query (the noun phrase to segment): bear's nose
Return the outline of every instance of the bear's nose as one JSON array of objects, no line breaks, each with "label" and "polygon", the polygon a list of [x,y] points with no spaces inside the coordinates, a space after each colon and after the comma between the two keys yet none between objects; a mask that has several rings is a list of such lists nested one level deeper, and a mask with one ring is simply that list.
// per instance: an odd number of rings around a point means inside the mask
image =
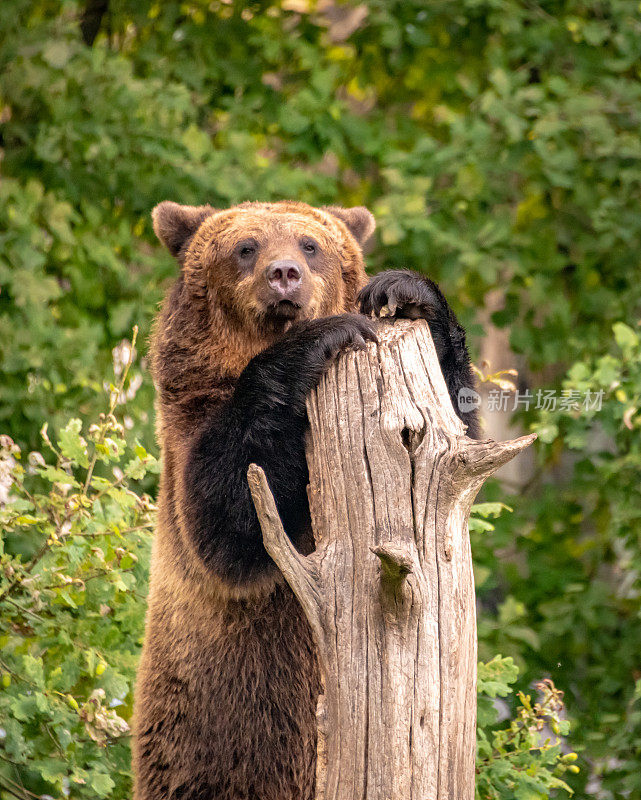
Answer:
[{"label": "bear's nose", "polygon": [[294,260],[278,260],[270,263],[266,270],[266,276],[271,288],[285,299],[295,293],[301,283],[301,271],[299,266]]}]

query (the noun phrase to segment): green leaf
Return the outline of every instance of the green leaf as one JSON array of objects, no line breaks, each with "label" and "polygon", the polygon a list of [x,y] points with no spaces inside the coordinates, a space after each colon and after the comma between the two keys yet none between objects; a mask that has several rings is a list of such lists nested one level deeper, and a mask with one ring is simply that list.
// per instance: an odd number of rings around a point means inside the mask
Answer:
[{"label": "green leaf", "polygon": [[511,657],[504,657],[497,655],[491,661],[484,663],[479,661],[478,670],[478,690],[480,694],[484,694],[489,697],[506,696],[511,692],[510,684],[514,683],[517,679],[519,670]]},{"label": "green leaf", "polygon": [[494,530],[495,526],[485,520],[473,517],[470,517],[469,522],[469,529],[470,533],[481,533],[490,532]]},{"label": "green leaf", "polygon": [[82,467],[88,467],[89,461],[87,451],[87,443],[81,435],[82,425],[81,419],[73,418],[67,424],[63,430],[59,433],[58,445],[62,454],[70,461]]},{"label": "green leaf", "polygon": [[617,322],[613,324],[613,329],[616,341],[620,348],[626,353],[631,353],[639,347],[639,335],[629,326],[621,322]]},{"label": "green leaf", "polygon": [[72,53],[71,47],[64,40],[58,39],[51,40],[43,47],[42,54],[43,58],[50,66],[58,69],[64,67],[71,57]]},{"label": "green leaf", "polygon": [[187,149],[191,157],[196,160],[201,160],[210,149],[211,145],[210,139],[205,132],[201,130],[196,126],[192,124],[186,130],[182,136],[182,142]]},{"label": "green leaf", "polygon": [[40,470],[40,475],[52,483],[58,483],[68,485],[79,488],[80,484],[74,477],[63,470],[52,466],[48,466]]},{"label": "green leaf", "polygon": [[504,511],[512,512],[513,509],[507,505],[501,502],[486,502],[484,503],[473,504],[471,512],[474,514],[478,514],[485,518],[490,517],[497,517]]},{"label": "green leaf", "polygon": [[91,778],[89,784],[98,797],[107,797],[115,786],[115,782],[107,775],[103,773],[93,773]]}]

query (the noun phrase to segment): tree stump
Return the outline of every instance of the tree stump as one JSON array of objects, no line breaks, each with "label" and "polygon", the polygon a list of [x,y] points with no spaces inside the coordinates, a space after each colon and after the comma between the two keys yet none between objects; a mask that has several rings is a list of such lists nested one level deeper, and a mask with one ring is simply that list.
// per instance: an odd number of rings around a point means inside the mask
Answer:
[{"label": "tree stump", "polygon": [[285,534],[262,468],[251,464],[248,476],[266,547],[300,602],[315,635],[324,686],[318,705],[317,799],[331,800],[474,800],[477,648],[473,570],[467,523],[472,502],[485,479],[531,443],[534,435],[503,443],[470,440],[452,407],[426,322],[398,320],[379,323],[379,344],[368,344],[366,350],[343,353],[330,368],[307,402],[310,427],[307,449],[310,477],[309,498],[317,551],[305,558],[297,552]]}]

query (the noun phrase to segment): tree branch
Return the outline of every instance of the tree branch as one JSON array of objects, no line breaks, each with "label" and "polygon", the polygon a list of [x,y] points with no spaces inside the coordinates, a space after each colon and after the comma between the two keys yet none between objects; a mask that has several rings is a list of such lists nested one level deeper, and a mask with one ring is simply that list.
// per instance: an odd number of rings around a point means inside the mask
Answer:
[{"label": "tree branch", "polygon": [[109,0],[88,0],[82,13],[80,24],[80,28],[83,39],[86,45],[90,47],[92,46],[100,30],[102,20],[109,7]]},{"label": "tree branch", "polygon": [[284,529],[271,491],[264,470],[256,464],[249,464],[247,478],[252,498],[261,527],[265,549],[274,561],[295,593],[304,609],[310,623],[318,632],[320,623],[319,610],[320,599],[316,585],[314,564],[315,554],[304,558],[292,544]]}]

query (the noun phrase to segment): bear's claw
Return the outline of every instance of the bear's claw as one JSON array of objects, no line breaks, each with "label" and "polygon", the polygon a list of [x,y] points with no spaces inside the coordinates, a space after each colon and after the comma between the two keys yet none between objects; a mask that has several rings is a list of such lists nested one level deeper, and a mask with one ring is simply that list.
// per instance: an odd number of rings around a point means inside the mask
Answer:
[{"label": "bear's claw", "polygon": [[433,319],[438,316],[447,316],[447,309],[444,305],[439,290],[429,279],[409,271],[391,271],[377,274],[360,293],[358,298],[361,312],[366,315],[377,317],[402,317],[412,319]]}]

